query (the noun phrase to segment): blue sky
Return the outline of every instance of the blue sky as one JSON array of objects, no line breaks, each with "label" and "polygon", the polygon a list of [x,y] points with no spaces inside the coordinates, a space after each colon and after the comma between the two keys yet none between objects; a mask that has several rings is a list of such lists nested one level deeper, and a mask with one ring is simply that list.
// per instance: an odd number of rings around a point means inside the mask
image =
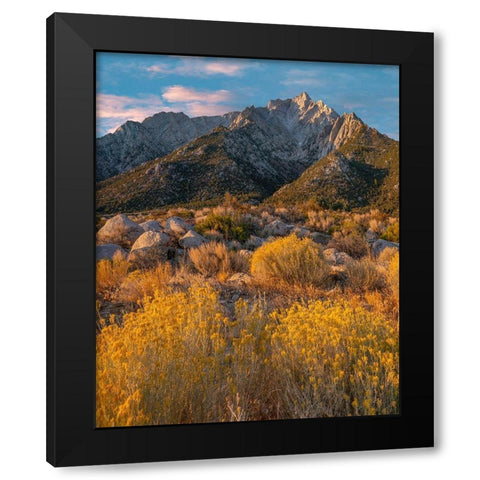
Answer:
[{"label": "blue sky", "polygon": [[190,116],[222,114],[234,110],[241,110],[249,105],[264,106],[272,99],[293,97],[305,90],[314,101],[321,100],[340,114],[354,111],[364,122],[395,139],[399,138],[399,66],[370,65],[293,61],[177,56],[97,52],[97,136],[102,136],[114,130],[127,120],[141,121],[148,116],[161,111],[182,111]]}]

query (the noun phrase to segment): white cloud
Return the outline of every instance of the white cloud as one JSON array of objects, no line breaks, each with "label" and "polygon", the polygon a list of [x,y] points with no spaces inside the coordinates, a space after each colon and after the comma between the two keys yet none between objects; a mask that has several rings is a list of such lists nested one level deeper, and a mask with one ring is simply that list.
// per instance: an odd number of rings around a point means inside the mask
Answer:
[{"label": "white cloud", "polygon": [[218,103],[230,101],[234,98],[231,92],[227,90],[218,90],[214,91],[202,90],[198,90],[194,88],[185,87],[180,85],[176,85],[165,88],[162,97],[169,102],[194,102],[192,101],[211,103]]},{"label": "white cloud", "polygon": [[152,65],[145,67],[145,70],[150,73],[156,75],[164,75],[170,73],[171,73],[171,69],[169,69],[166,65],[158,64],[152,64]]},{"label": "white cloud", "polygon": [[207,63],[205,67],[206,73],[211,75],[216,74],[223,74],[229,76],[235,76],[240,74],[244,68],[244,65],[237,64],[226,62],[210,62],[212,63]]},{"label": "white cloud", "polygon": [[174,110],[179,110],[191,116],[218,115],[234,110],[231,103],[234,99],[234,95],[229,90],[216,90],[212,91],[206,90],[199,90],[194,88],[177,85],[165,88],[162,98],[167,101]]},{"label": "white cloud", "polygon": [[244,70],[253,67],[257,64],[250,61],[236,61],[227,59],[211,60],[206,58],[194,57],[173,57],[178,60],[178,64],[169,66],[157,63],[144,67],[145,71],[152,75],[157,75],[162,76],[172,74],[202,77],[216,75],[235,76],[239,76],[243,75]]},{"label": "white cloud", "polygon": [[159,96],[153,95],[138,97],[133,97],[110,94],[99,93],[97,96],[97,123],[101,124],[103,128],[112,131],[122,124],[129,120],[136,121],[142,121],[147,117],[161,111],[172,110],[166,106]]},{"label": "white cloud", "polygon": [[320,78],[319,73],[315,71],[299,69],[291,69],[287,71],[284,79],[279,82],[284,85],[291,86],[306,87],[314,87],[323,86],[327,83],[324,79]]},{"label": "white cloud", "polygon": [[208,104],[197,102],[191,102],[186,105],[185,113],[192,117],[201,116],[207,116],[222,115],[229,112],[233,110],[230,106],[226,105],[216,104]]}]

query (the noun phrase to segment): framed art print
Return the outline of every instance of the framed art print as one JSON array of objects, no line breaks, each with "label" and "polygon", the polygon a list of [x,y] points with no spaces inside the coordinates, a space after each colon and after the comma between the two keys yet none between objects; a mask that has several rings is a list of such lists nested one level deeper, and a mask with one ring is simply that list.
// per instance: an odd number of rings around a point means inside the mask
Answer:
[{"label": "framed art print", "polygon": [[53,14],[47,21],[48,310],[47,315],[47,460],[55,466],[433,446],[433,34],[420,33],[67,14]]}]

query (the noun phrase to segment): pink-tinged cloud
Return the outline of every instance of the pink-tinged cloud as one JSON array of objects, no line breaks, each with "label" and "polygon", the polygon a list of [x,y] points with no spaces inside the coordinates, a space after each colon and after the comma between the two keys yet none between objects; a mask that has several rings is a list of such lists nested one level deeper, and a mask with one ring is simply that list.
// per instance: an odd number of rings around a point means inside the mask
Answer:
[{"label": "pink-tinged cloud", "polygon": [[172,72],[170,70],[167,66],[159,64],[154,64],[147,67],[146,66],[146,71],[152,74],[157,74],[164,75]]},{"label": "pink-tinged cloud", "polygon": [[163,76],[172,74],[177,75],[200,77],[213,76],[213,75],[242,76],[245,69],[258,67],[257,63],[228,60],[210,60],[205,58],[193,57],[176,57],[178,61],[175,65],[168,65],[160,63],[153,63],[141,69],[152,76]]},{"label": "pink-tinged cloud", "polygon": [[206,104],[198,102],[191,102],[186,105],[185,113],[192,117],[203,116],[207,116],[222,115],[233,110],[230,106],[226,105],[216,104]]},{"label": "pink-tinged cloud", "polygon": [[232,93],[228,90],[204,91],[178,85],[167,87],[162,95],[163,99],[173,103],[178,103],[201,102],[207,104],[213,104],[231,101],[233,97]]},{"label": "pink-tinged cloud", "polygon": [[172,107],[166,107],[159,96],[152,95],[141,97],[132,97],[99,93],[97,96],[97,118],[102,121],[102,125],[108,125],[108,131],[113,131],[119,126],[129,120],[136,121],[143,121],[145,118],[161,111],[170,111]]},{"label": "pink-tinged cloud", "polygon": [[212,61],[204,58],[192,57],[179,57],[180,62],[174,69],[172,73],[189,76],[195,76],[202,77],[214,75],[241,76],[245,69],[256,66],[256,64],[249,62],[237,62],[230,60],[218,60]]},{"label": "pink-tinged cloud", "polygon": [[206,73],[211,75],[214,74],[223,74],[229,76],[235,76],[241,73],[245,66],[237,64],[225,62],[213,62],[205,64],[205,69]]}]

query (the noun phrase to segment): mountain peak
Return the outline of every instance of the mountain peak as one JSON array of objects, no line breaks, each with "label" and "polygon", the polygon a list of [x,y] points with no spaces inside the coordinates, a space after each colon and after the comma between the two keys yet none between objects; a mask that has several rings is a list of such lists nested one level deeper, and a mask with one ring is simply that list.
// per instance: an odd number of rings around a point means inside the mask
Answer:
[{"label": "mountain peak", "polygon": [[300,108],[304,108],[308,106],[313,103],[313,102],[310,96],[304,91],[303,92],[292,99],[293,102],[297,104]]},{"label": "mountain peak", "polygon": [[344,113],[343,116],[344,117],[346,121],[351,122],[356,121],[362,123],[364,122],[353,112],[348,112],[350,113]]},{"label": "mountain peak", "polygon": [[294,111],[298,114],[303,115],[307,114],[311,116],[314,116],[318,114],[324,114],[328,116],[338,117],[338,114],[321,100],[314,102],[307,92],[303,91],[298,95],[292,98],[282,99],[270,100],[266,106],[266,109],[271,111],[276,110],[285,112],[288,111]]}]

